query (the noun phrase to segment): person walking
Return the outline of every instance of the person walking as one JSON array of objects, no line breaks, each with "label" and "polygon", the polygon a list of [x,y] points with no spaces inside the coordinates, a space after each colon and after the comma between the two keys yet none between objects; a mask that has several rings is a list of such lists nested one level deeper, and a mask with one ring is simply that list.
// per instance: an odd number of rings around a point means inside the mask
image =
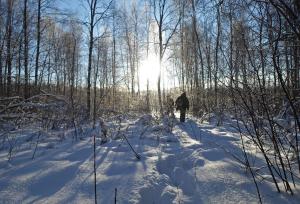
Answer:
[{"label": "person walking", "polygon": [[168,96],[167,94],[166,103],[166,112],[167,116],[175,117],[174,112],[174,101],[169,94]]},{"label": "person walking", "polygon": [[185,122],[186,109],[187,110],[189,110],[189,101],[187,97],[186,98],[186,94],[184,91],[176,100],[175,102],[176,106],[176,110],[179,110],[180,112],[180,122]]}]

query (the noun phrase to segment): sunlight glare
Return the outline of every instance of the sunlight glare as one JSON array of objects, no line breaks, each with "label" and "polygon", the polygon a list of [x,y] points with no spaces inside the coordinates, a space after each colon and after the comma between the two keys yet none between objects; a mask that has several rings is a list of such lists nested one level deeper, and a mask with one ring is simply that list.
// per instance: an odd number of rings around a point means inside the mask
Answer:
[{"label": "sunlight glare", "polygon": [[149,89],[152,90],[156,89],[157,85],[157,81],[159,72],[159,57],[154,54],[150,54],[147,59],[144,59],[141,63],[141,65],[139,71],[139,76],[142,90],[146,90],[147,82],[148,79],[149,81]]}]

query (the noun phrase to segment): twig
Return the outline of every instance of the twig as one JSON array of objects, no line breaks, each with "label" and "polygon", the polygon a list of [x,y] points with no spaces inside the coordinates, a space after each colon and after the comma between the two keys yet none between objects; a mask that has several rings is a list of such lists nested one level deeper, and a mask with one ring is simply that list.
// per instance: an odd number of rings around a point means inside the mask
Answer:
[{"label": "twig", "polygon": [[116,204],[117,202],[117,188],[115,188],[115,198],[114,203]]},{"label": "twig", "polygon": [[93,152],[94,150],[93,154],[94,153],[93,157],[94,156],[93,161],[94,165],[93,163],[94,171],[94,196],[95,204],[97,204],[97,181],[96,166],[96,136],[94,133],[93,140]]},{"label": "twig", "polygon": [[34,159],[36,151],[38,146],[39,140],[41,133],[39,130],[38,135],[38,136],[36,144],[33,155],[32,156],[32,161]]}]

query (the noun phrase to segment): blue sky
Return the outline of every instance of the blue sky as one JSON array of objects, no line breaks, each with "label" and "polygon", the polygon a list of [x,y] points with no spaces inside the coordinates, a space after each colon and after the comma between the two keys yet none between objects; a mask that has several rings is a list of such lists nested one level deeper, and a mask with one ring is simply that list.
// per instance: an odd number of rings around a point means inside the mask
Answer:
[{"label": "blue sky", "polygon": [[64,9],[72,10],[75,11],[79,9],[81,9],[80,6],[81,2],[78,0],[56,0],[57,4],[58,7]]}]

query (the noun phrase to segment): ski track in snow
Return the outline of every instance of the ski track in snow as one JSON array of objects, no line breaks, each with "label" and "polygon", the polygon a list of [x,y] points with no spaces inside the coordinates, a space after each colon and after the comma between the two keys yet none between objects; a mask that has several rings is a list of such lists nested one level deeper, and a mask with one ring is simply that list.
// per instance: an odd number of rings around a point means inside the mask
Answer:
[{"label": "ski track in snow", "polygon": [[[177,123],[172,133],[163,133],[163,135],[158,131],[150,131],[145,134],[142,139],[139,138],[140,132],[145,126],[134,122],[128,130],[128,139],[141,156],[141,160],[137,161],[124,140],[113,140],[101,146],[97,145],[97,194],[99,203],[114,203],[115,189],[117,187],[117,203],[163,204],[168,203],[258,203],[256,190],[251,177],[232,156],[229,152],[236,155],[241,155],[241,150],[238,144],[239,136],[227,126],[217,128],[209,124],[198,124],[195,120],[189,119],[184,123]],[[94,197],[93,184],[94,180],[93,169],[93,151],[91,138],[87,138],[74,143],[70,140],[66,140],[50,149],[44,148],[39,148],[35,159],[31,160],[32,150],[25,148],[12,159],[11,164],[7,163],[7,152],[0,152],[0,203],[94,203]],[[299,193],[292,197],[283,193],[278,194],[272,185],[266,182],[260,184],[261,191],[264,203],[299,203]]]}]

